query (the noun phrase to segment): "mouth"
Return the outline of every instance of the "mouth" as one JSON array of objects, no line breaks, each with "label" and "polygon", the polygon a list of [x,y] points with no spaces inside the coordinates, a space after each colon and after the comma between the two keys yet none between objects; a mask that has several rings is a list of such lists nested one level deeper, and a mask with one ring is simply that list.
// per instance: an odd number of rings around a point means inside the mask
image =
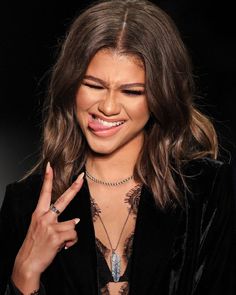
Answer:
[{"label": "mouth", "polygon": [[89,114],[89,119],[88,126],[89,130],[96,134],[97,135],[109,136],[114,134],[115,133],[119,130],[120,130],[122,126],[125,122],[125,120],[114,120],[102,118],[99,116],[94,115],[96,114]]}]

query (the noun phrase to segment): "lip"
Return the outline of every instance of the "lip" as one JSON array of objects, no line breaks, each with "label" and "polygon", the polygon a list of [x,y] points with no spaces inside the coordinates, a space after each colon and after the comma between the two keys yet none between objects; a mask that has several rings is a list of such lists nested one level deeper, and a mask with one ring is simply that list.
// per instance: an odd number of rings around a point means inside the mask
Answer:
[{"label": "lip", "polygon": [[[102,137],[108,137],[113,135],[117,133],[123,126],[125,124],[125,120],[114,120],[109,119],[109,120],[101,116],[100,116],[89,114],[88,128],[91,132],[97,136]],[[100,125],[96,122],[94,120],[93,116],[95,116],[95,117],[108,122],[118,122],[123,121],[124,123],[121,124],[121,125],[110,127],[102,125]]]},{"label": "lip", "polygon": [[89,120],[93,120],[93,116],[94,117],[98,118],[104,121],[111,122],[115,122],[126,121],[125,119],[119,118],[121,119],[116,118],[110,119],[112,118],[106,118],[100,115],[93,113],[89,113]]}]

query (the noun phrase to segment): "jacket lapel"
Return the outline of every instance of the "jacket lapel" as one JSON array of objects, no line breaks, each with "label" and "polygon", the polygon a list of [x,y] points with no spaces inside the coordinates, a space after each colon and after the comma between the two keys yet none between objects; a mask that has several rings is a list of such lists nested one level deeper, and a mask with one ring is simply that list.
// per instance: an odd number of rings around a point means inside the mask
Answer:
[{"label": "jacket lapel", "polygon": [[143,188],[140,200],[135,231],[133,247],[130,289],[130,295],[145,294],[151,294],[152,286],[157,287],[161,279],[168,262],[180,218],[180,208],[170,211],[162,211],[156,207],[153,197],[146,188]]},{"label": "jacket lapel", "polygon": [[91,214],[89,193],[86,181],[80,191],[71,202],[66,209],[60,216],[60,221],[65,221],[76,217],[80,217],[80,222],[76,225],[76,229],[78,237],[78,242],[68,250],[59,252],[58,258],[62,266],[64,273],[64,277],[68,281],[64,283],[67,285],[67,292],[64,294],[78,294],[80,289],[81,294],[97,294],[97,273],[95,239],[95,234]]},{"label": "jacket lapel", "polygon": [[[158,286],[169,260],[176,233],[180,219],[180,209],[169,211],[162,211],[156,207],[153,197],[147,189],[143,188],[140,200],[134,236],[131,266],[130,295],[145,294],[151,294],[152,285]],[[78,236],[78,243],[66,251],[60,251],[57,258],[64,272],[63,277],[66,278],[66,290],[65,294],[78,294],[78,289],[83,294],[97,294],[98,290],[97,269],[95,241],[95,234],[92,220],[88,187],[86,181],[80,191],[60,216],[60,221],[69,220],[78,216],[81,219],[76,228]]]}]

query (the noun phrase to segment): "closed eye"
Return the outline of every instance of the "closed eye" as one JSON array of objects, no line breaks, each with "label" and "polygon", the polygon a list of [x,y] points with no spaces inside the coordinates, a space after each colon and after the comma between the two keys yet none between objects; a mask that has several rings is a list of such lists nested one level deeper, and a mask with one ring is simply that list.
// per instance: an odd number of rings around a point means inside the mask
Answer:
[{"label": "closed eye", "polygon": [[88,83],[84,83],[82,84],[90,88],[97,89],[103,89],[103,87],[98,85]]},{"label": "closed eye", "polygon": [[[130,90],[126,89],[128,90],[122,90],[122,94],[123,93],[127,95],[132,96],[143,95],[145,92],[141,90]],[[104,87],[99,85],[89,83],[85,82],[82,84],[90,88],[96,89],[100,90],[105,88]]]},{"label": "closed eye", "polygon": [[139,95],[143,95],[144,93],[144,91],[138,90],[122,90],[123,93],[127,95],[132,95],[130,96],[134,95],[133,96]]}]

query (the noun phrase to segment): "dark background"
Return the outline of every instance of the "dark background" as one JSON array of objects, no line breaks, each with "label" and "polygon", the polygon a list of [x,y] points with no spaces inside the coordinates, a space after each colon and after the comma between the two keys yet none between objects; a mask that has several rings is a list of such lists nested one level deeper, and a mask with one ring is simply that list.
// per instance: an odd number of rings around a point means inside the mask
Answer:
[{"label": "dark background", "polygon": [[[0,97],[1,101],[0,116],[0,206],[4,193],[6,184],[20,178],[32,165],[37,157],[40,135],[40,122],[41,116],[40,109],[45,93],[48,75],[56,57],[56,48],[72,19],[82,9],[94,1],[77,1],[76,6],[73,2],[49,3],[32,1],[18,4],[9,2],[0,7]],[[198,101],[205,113],[213,118],[220,138],[222,158],[229,159],[229,152],[234,156],[236,140],[236,116],[233,104],[236,93],[235,75],[236,71],[236,50],[235,41],[236,31],[234,11],[231,3],[227,2],[217,4],[211,1],[167,0],[163,1],[151,1],[156,3],[172,16],[181,32],[183,39],[189,50],[192,57],[198,92],[201,97]]]}]

